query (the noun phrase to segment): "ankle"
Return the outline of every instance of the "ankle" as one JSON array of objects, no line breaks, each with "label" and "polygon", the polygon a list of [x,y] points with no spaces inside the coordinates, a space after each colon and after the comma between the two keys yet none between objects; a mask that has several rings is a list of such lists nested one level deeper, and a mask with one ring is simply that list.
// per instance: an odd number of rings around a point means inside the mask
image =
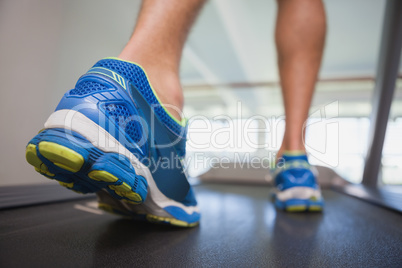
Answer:
[{"label": "ankle", "polygon": [[182,117],[182,111],[184,103],[184,98],[180,81],[179,77],[178,68],[168,62],[164,63],[162,60],[155,64],[152,60],[145,60],[143,56],[133,57],[128,57],[123,54],[118,56],[120,59],[129,61],[134,62],[142,66],[146,72],[151,85],[157,96],[160,102],[164,107],[173,117],[179,121],[181,121]]},{"label": "ankle", "polygon": [[303,144],[295,146],[289,146],[283,143],[281,147],[277,153],[276,158],[277,160],[283,156],[285,154],[306,154],[306,150]]},{"label": "ankle", "polygon": [[184,102],[184,98],[182,89],[178,74],[168,73],[170,72],[165,72],[153,71],[151,68],[148,76],[154,90],[158,97],[160,102],[169,112],[173,116],[178,120],[181,121]]},{"label": "ankle", "polygon": [[170,71],[166,68],[158,66],[154,66],[150,67],[144,67],[146,71],[151,84],[160,102],[169,112],[173,116],[180,121],[182,117],[182,111],[184,102],[184,98],[180,81],[178,73],[174,71]]}]

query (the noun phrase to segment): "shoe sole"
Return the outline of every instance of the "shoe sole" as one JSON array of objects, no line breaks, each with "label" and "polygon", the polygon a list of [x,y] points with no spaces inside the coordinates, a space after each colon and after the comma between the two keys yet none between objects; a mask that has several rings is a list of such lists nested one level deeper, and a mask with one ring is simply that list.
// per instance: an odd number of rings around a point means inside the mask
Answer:
[{"label": "shoe sole", "polygon": [[147,213],[135,213],[132,208],[126,206],[130,206],[119,201],[114,199],[103,191],[97,193],[98,199],[98,209],[99,209],[114,215],[121,216],[139,221],[145,221],[157,224],[166,225],[171,225],[179,227],[194,227],[200,224],[199,222],[191,223],[172,218],[159,216]]},{"label": "shoe sole", "polygon": [[283,210],[287,212],[322,212],[323,210],[323,201],[317,201],[310,199],[307,200],[303,199],[292,199],[285,201],[281,201],[277,199],[275,201],[275,205],[278,209]]},{"label": "shoe sole", "polygon": [[98,203],[98,208],[106,212],[119,216],[123,216],[128,218],[142,221],[146,221],[152,223],[164,225],[170,225],[180,227],[194,227],[200,224],[199,223],[199,222],[192,223],[188,223],[184,221],[178,220],[173,218],[158,216],[150,214],[136,214],[120,210],[117,208],[109,204],[103,203]]},{"label": "shoe sole", "polygon": [[67,134],[64,130],[56,129],[46,129],[40,133],[29,142],[26,148],[26,159],[28,163],[34,166],[35,170],[49,179],[57,180],[59,184],[70,190],[80,193],[90,193],[97,192],[103,189],[107,190],[110,195],[119,200],[134,204],[141,204],[145,200],[147,192],[147,182],[142,176],[136,175],[133,167],[125,156],[114,153],[107,153],[93,148],[88,141],[76,134]]},{"label": "shoe sole", "polygon": [[[319,190],[314,189],[307,187],[294,187],[274,195],[275,199],[275,204],[276,208],[289,212],[319,212],[323,211],[324,203],[323,199]],[[283,198],[277,198],[280,193]]]}]

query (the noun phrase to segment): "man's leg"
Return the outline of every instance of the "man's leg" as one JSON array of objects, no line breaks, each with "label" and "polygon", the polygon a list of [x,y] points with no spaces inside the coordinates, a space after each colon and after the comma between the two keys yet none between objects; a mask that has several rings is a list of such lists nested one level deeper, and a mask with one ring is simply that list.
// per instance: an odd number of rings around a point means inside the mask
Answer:
[{"label": "man's leg", "polygon": [[278,13],[276,27],[276,42],[278,54],[278,63],[284,103],[285,108],[286,124],[284,137],[282,145],[278,154],[280,156],[285,151],[305,151],[303,140],[304,133],[303,126],[307,119],[323,52],[326,29],[326,21],[324,7],[321,0],[278,0]]},{"label": "man's leg", "polygon": [[307,118],[322,57],[325,38],[326,25],[324,8],[321,0],[278,0],[278,12],[276,30],[276,41],[278,53],[278,63],[284,102],[285,107],[286,125],[283,142],[277,158],[281,160],[277,165],[277,170],[275,176],[275,182],[277,189],[275,201],[276,207],[289,211],[321,211],[323,207],[323,201],[316,176],[308,162],[303,141],[304,131],[303,127]]},{"label": "man's leg", "polygon": [[[171,114],[180,120],[180,115],[178,111],[181,111],[183,107],[183,95],[181,85],[179,79],[179,68],[183,47],[190,29],[205,0],[171,0],[167,1],[153,0],[144,0],[142,6],[135,29],[128,43],[119,56],[120,59],[131,61],[140,64],[147,72],[150,78],[152,85],[157,93],[159,98],[163,104],[170,104],[167,108]],[[175,107],[179,110],[169,107],[170,105]]]}]

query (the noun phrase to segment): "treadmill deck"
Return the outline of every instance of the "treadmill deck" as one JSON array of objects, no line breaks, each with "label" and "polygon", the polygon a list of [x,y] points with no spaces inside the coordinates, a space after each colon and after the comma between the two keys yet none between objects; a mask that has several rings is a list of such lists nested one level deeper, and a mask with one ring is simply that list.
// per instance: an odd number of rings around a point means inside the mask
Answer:
[{"label": "treadmill deck", "polygon": [[253,186],[213,184],[202,184],[195,187],[202,214],[200,226],[188,229],[137,222],[109,214],[95,208],[96,202],[93,198],[83,200],[49,204],[0,211],[0,267],[47,267],[51,266],[64,267],[112,266],[117,267],[149,266],[156,267],[245,266],[250,267],[287,267],[291,266],[304,267],[352,266],[377,267],[402,267],[402,216],[397,213],[330,190],[323,191],[326,203],[324,213],[285,213],[275,209],[269,195],[271,189],[264,186]]}]

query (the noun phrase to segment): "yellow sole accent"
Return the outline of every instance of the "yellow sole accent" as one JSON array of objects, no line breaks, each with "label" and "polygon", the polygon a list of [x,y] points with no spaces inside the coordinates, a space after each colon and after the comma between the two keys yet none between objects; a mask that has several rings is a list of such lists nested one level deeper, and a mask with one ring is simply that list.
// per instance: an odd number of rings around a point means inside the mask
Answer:
[{"label": "yellow sole accent", "polygon": [[105,171],[99,170],[92,170],[87,176],[93,180],[107,182],[113,183],[118,181],[118,178],[113,175],[110,173]]},{"label": "yellow sole accent", "polygon": [[142,199],[140,195],[134,192],[123,192],[115,191],[116,194],[122,197],[129,199],[130,200],[122,200],[124,201],[131,204],[137,205],[141,203],[142,201]]},{"label": "yellow sole accent", "polygon": [[194,223],[189,223],[179,220],[171,218],[164,217],[147,214],[146,219],[151,222],[159,223],[166,222],[170,223],[172,225],[182,227],[193,227],[198,225],[199,224],[198,222]]},{"label": "yellow sole accent", "polygon": [[142,200],[141,196],[139,194],[132,192],[130,192],[130,193],[123,195],[127,198],[133,201],[137,202],[141,202]]},{"label": "yellow sole accent", "polygon": [[286,211],[291,212],[295,212],[306,211],[307,208],[306,205],[293,205],[295,206],[290,206],[286,207]]},{"label": "yellow sole accent", "polygon": [[35,167],[35,170],[40,173],[52,177],[55,175],[53,174],[48,171],[48,167],[41,161],[37,155],[36,150],[36,145],[32,144],[29,144],[26,148],[26,159],[28,163]]},{"label": "yellow sole accent", "polygon": [[[127,192],[128,191],[123,192],[116,190],[115,189],[115,193],[120,196],[128,199],[130,200],[125,200],[132,204],[137,204],[141,203],[142,199],[140,195],[136,193],[131,191]],[[109,188],[113,188],[111,187],[109,186]]]},{"label": "yellow sole accent", "polygon": [[[124,182],[120,185],[109,185],[108,187],[112,190],[118,195],[125,198],[129,199],[131,204],[136,204],[141,203],[142,199],[140,195],[134,192],[132,192],[132,188],[126,183]],[[98,170],[92,170],[87,176],[93,180],[104,182],[113,183],[118,182],[118,178],[110,173],[106,171]]]},{"label": "yellow sole accent", "polygon": [[83,165],[85,161],[83,156],[71,149],[56,143],[43,141],[39,143],[39,151],[43,156],[56,165],[66,170],[73,172],[78,172]]},{"label": "yellow sole accent", "polygon": [[26,148],[26,158],[27,162],[36,168],[40,170],[40,165],[41,167],[42,162],[37,156],[36,150],[36,146],[32,144],[29,144]]},{"label": "yellow sole accent", "polygon": [[108,187],[113,190],[119,192],[128,192],[132,190],[130,186],[126,183],[124,182],[120,185],[109,185]]},{"label": "yellow sole accent", "polygon": [[68,183],[62,182],[59,181],[59,184],[63,186],[71,189],[71,187],[72,189],[74,185],[73,181],[72,183]]},{"label": "yellow sole accent", "polygon": [[322,211],[323,210],[321,206],[310,206],[309,209],[309,211]]}]

